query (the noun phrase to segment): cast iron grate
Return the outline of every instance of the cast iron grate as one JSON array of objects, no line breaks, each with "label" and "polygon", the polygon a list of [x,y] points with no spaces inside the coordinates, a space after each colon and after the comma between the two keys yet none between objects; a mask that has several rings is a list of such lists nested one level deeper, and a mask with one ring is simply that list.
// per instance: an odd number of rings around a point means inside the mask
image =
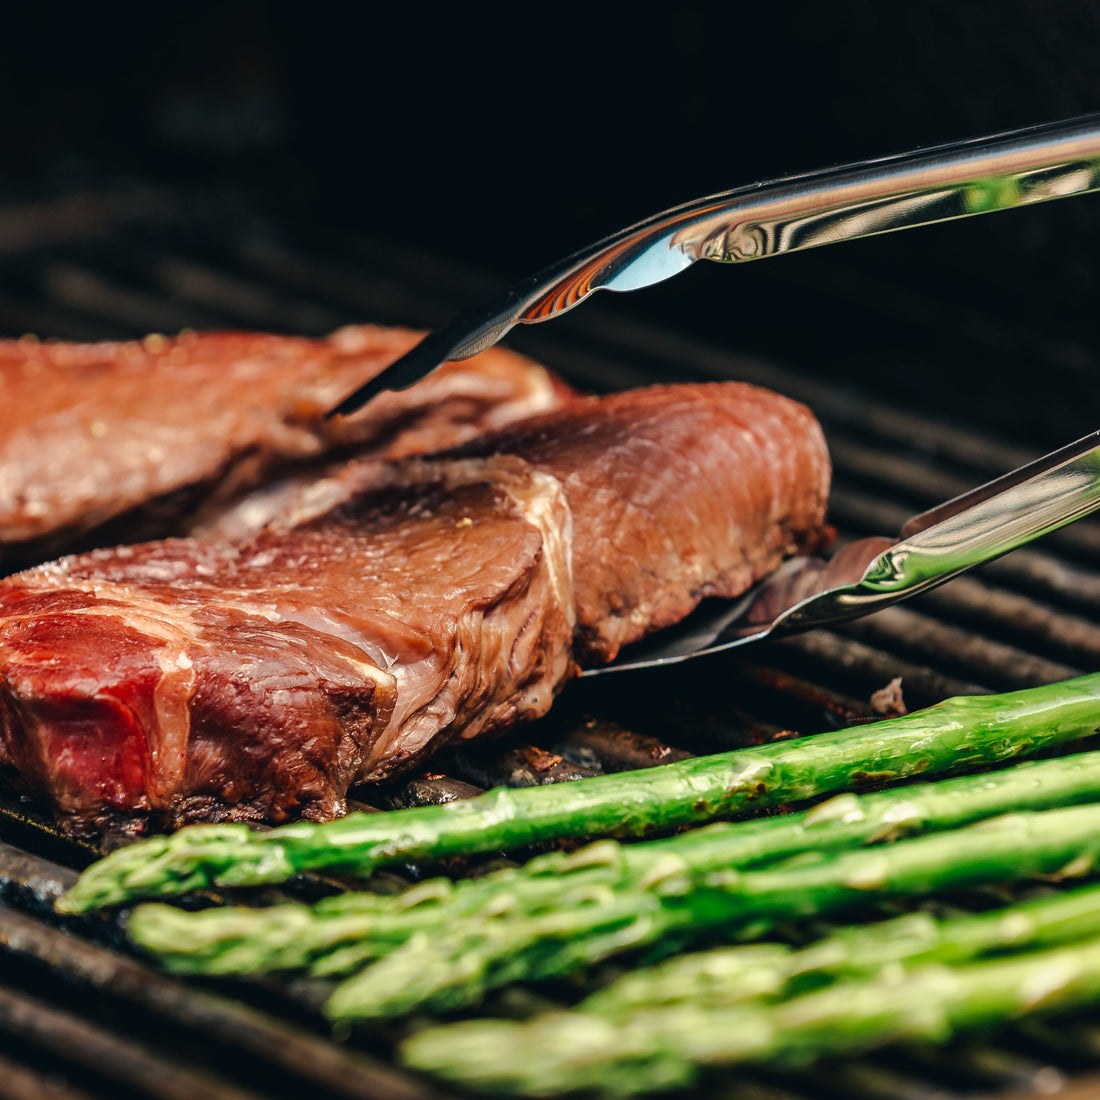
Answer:
[{"label": "cast iron grate", "polygon": [[[469,796],[493,785],[557,782],[856,722],[871,717],[870,695],[898,676],[911,709],[954,694],[1019,688],[1071,676],[1100,666],[1099,524],[1084,522],[914,601],[848,627],[697,662],[639,681],[617,675],[573,684],[548,718],[506,742],[446,753],[425,773],[388,788],[354,791],[360,808],[384,809]],[[48,819],[6,783],[0,785],[0,1073],[5,1093],[19,1097],[246,1097],[279,1096],[426,1098],[450,1093],[391,1066],[392,1030],[356,1031],[336,1042],[318,1014],[316,985],[181,981],[161,975],[127,951],[117,918],[57,919],[51,904],[94,852],[54,834]],[[116,338],[188,327],[249,327],[316,334],[362,320],[430,326],[499,289],[501,280],[375,241],[300,231],[256,214],[234,197],[202,200],[141,192],[0,214],[0,332],[79,339]],[[807,400],[824,424],[837,467],[832,516],[842,539],[893,532],[908,515],[1029,459],[1058,441],[1012,433],[999,423],[962,424],[912,401],[892,402],[889,386],[828,385],[810,361],[779,362],[748,358],[639,315],[591,308],[569,323],[519,332],[512,341],[586,388],[607,389],[679,378],[741,377]],[[795,1074],[710,1075],[696,1095],[742,1100],[944,1100],[1091,1095],[1100,1074],[1100,1014],[1081,1013],[1068,1020],[1034,1022],[938,1048],[909,1045]],[[554,998],[563,992],[543,989],[501,996],[495,1007],[518,1012],[530,998]],[[951,902],[974,909],[990,905],[995,895],[977,892]],[[338,888],[331,882],[304,880],[291,886],[298,895]]]}]

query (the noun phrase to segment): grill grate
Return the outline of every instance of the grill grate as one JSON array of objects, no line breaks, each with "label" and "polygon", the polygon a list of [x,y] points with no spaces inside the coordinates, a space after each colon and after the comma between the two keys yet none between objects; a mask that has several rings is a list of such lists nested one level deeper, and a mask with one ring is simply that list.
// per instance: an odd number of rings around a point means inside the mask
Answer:
[{"label": "grill grate", "polygon": [[[851,723],[871,717],[870,695],[899,675],[911,709],[957,694],[1012,689],[1058,679],[1100,666],[1100,573],[1094,568],[1100,525],[1086,521],[911,602],[845,628],[763,645],[740,656],[707,658],[647,679],[644,694],[627,674],[574,683],[550,716],[524,732],[524,742],[463,748],[433,761],[432,771],[388,788],[356,791],[358,809],[384,809],[466,797],[495,784],[530,785],[641,766]],[[176,981],[129,954],[116,919],[57,919],[51,904],[94,853],[57,835],[36,808],[4,784],[0,788],[0,1068],[7,1093],[19,1097],[245,1097],[297,1095],[413,1099],[445,1093],[389,1065],[391,1035],[382,1029],[334,1040],[316,1012],[317,985]],[[79,339],[134,336],[183,327],[249,327],[317,334],[361,319],[430,326],[499,289],[498,280],[373,241],[309,234],[309,246],[230,199],[201,203],[144,194],[140,203],[90,199],[66,206],[62,229],[46,209],[0,220],[0,331]],[[996,425],[959,425],[915,404],[891,405],[888,389],[828,386],[814,368],[745,358],[637,315],[590,309],[557,325],[519,332],[513,342],[586,388],[614,388],[680,378],[741,377],[807,400],[825,426],[837,467],[832,515],[842,539],[893,532],[908,515],[1034,457],[1052,441],[1008,436]],[[1100,1016],[1083,1013],[1066,1022],[1033,1021],[994,1035],[938,1048],[910,1045],[796,1074],[755,1073],[709,1079],[698,1094],[740,1100],[948,1100],[1092,1095],[1100,1065]],[[302,894],[331,890],[339,883],[306,879],[292,887]],[[963,907],[988,907],[994,895],[977,893],[956,900]],[[510,1008],[542,991],[503,995],[496,1008]],[[379,875],[380,888],[406,880]]]}]

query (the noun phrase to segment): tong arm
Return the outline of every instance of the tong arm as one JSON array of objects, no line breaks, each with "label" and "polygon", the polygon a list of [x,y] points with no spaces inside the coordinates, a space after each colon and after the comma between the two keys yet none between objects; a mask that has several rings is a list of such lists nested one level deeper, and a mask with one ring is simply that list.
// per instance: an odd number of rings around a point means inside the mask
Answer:
[{"label": "tong arm", "polygon": [[817,594],[785,612],[774,625],[785,631],[849,619],[921,592],[1068,524],[1100,508],[1100,431],[933,510],[939,521],[915,530],[911,526],[920,516],[905,525],[910,534],[875,556],[856,583]]},{"label": "tong arm", "polygon": [[515,324],[544,322],[574,307],[596,290],[630,291],[663,281],[700,259],[740,262],[1100,189],[1100,115],[1092,115],[757,184],[702,198],[660,213],[576,253],[517,284],[500,297],[435,332],[339,404],[329,415],[351,413],[380,391],[409,386],[448,359],[465,359],[497,343]]},{"label": "tong arm", "polygon": [[759,641],[859,618],[928,589],[1100,509],[1100,432],[1095,432],[1063,448],[913,518],[904,525],[901,538],[893,540],[877,536],[850,543],[829,560],[793,559],[739,601],[701,608],[680,627],[673,627],[637,644],[610,665],[586,670],[585,675],[625,669],[654,667]]}]

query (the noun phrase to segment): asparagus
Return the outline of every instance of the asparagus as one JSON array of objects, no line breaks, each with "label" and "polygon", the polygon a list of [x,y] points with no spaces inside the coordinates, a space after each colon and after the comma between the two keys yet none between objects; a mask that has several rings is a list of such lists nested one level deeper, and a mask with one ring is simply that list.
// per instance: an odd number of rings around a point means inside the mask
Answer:
[{"label": "asparagus", "polygon": [[1049,947],[1091,938],[1100,928],[1100,884],[1091,884],[1055,894],[1039,897],[980,914],[941,919],[924,910],[877,923],[843,927],[802,949],[771,942],[737,945],[677,956],[660,965],[636,969],[581,1001],[576,1010],[617,1017],[644,1009],[681,1004],[709,1007],[727,1006],[760,997],[788,996],[809,979],[817,982],[835,977],[871,976],[897,964],[909,967],[931,963],[960,965],[994,953]]},{"label": "asparagus", "polygon": [[1090,805],[1007,815],[954,830],[871,848],[808,855],[758,870],[729,869],[704,875],[672,874],[655,884],[644,878],[592,889],[587,896],[563,894],[561,908],[527,916],[461,920],[434,934],[419,933],[387,955],[338,985],[324,1009],[333,1020],[384,1018],[422,1009],[449,1010],[476,1003],[488,990],[519,981],[567,975],[610,956],[652,944],[679,945],[714,930],[743,935],[777,921],[832,914],[859,905],[873,891],[877,897],[910,896],[993,882],[1011,882],[1034,876],[1084,874],[1096,866],[1100,851],[1100,805]]},{"label": "asparagus", "polygon": [[58,904],[63,911],[79,912],[145,897],[169,896],[216,885],[251,885],[283,881],[297,872],[324,869],[365,876],[383,864],[430,860],[517,847],[572,836],[636,836],[840,791],[870,780],[884,781],[996,762],[1093,733],[1100,719],[1100,673],[1054,684],[995,696],[957,697],[917,713],[868,725],[754,748],[557,785],[514,790],[499,788],[470,800],[379,815],[355,814],[322,826],[301,822],[258,834],[245,825],[195,826],[123,848],[90,867]]},{"label": "asparagus", "polygon": [[1036,1011],[1073,1007],[1100,999],[1100,939],[1090,938],[1074,945],[959,966],[927,965],[908,971],[888,970],[869,979],[842,981],[818,991],[776,1003],[759,1002],[716,1008],[688,1003],[611,1018],[576,1012],[547,1014],[525,1022],[477,1020],[426,1029],[403,1042],[400,1055],[407,1065],[479,1090],[543,1096],[589,1087],[616,1096],[691,1084],[701,1067],[765,1061],[801,1065],[823,1055],[864,1051],[901,1038],[942,1041],[961,1029],[1002,1022]]},{"label": "asparagus", "polygon": [[416,933],[438,930],[475,915],[533,914],[548,907],[561,907],[563,898],[624,881],[637,882],[647,873],[655,886],[666,875],[682,871],[704,873],[728,867],[756,866],[807,850],[824,851],[958,826],[1012,810],[1033,810],[1100,800],[1100,750],[1044,761],[1021,764],[993,773],[912,785],[903,789],[862,795],[843,794],[804,812],[737,823],[717,823],[669,838],[624,845],[605,840],[573,853],[552,852],[529,861],[525,866],[463,881],[431,880],[395,896],[351,892],[314,905],[281,905],[264,909],[214,908],[191,914],[167,905],[146,905],[134,912],[129,929],[134,940],[174,971],[223,974],[307,968],[323,974],[341,974],[389,952]]}]

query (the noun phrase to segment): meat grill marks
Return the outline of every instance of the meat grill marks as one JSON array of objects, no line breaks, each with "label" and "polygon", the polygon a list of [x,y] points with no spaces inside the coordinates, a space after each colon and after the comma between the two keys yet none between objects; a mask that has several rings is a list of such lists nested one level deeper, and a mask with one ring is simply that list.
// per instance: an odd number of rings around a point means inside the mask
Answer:
[{"label": "meat grill marks", "polygon": [[147,337],[140,342],[86,344],[42,343],[32,339],[0,342],[0,567],[8,571],[93,540],[99,545],[184,533],[192,523],[282,471],[315,463],[335,451],[395,457],[439,449],[560,403],[569,391],[541,367],[522,357],[496,349],[464,364],[452,364],[405,393],[385,393],[354,417],[326,422],[324,412],[351,388],[376,373],[414,343],[418,334],[405,330],[359,325],[318,340],[236,332]]},{"label": "meat grill marks", "polygon": [[705,594],[736,595],[790,552],[813,545],[821,537],[829,467],[820,431],[808,410],[772,393],[730,383],[657,389],[580,402],[570,413],[543,415],[470,448],[482,452],[395,463],[357,462],[299,494],[296,508],[246,540],[184,539],[90,553],[28,571],[0,585],[0,692],[5,753],[30,788],[47,795],[70,829],[87,832],[122,817],[176,824],[186,820],[328,818],[341,812],[350,782],[389,778],[452,739],[496,734],[544,713],[573,669],[575,616],[584,659],[609,660],[621,645],[686,613]]}]

